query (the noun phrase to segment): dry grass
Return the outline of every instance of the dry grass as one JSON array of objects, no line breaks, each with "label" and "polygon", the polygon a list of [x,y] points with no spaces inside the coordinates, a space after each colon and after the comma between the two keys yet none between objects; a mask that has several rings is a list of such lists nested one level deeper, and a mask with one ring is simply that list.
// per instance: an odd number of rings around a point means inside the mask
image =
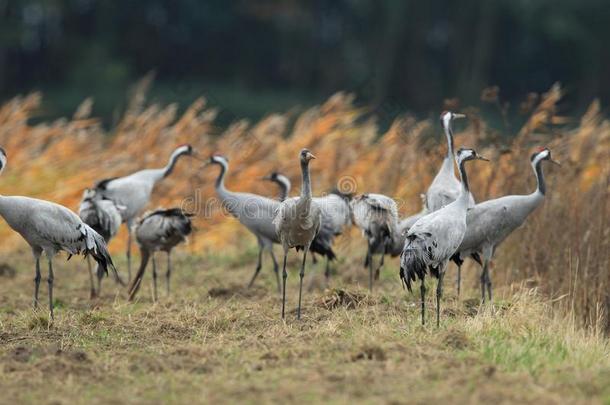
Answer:
[{"label": "dry grass", "polygon": [[[610,125],[596,100],[579,120],[556,115],[562,89],[556,86],[540,97],[529,96],[521,107],[524,125],[509,138],[486,124],[475,107],[464,109],[470,117],[465,127],[458,127],[456,144],[475,147],[494,162],[471,173],[472,188],[478,200],[531,191],[535,187],[528,160],[534,146],[547,145],[563,164],[562,169],[546,168],[549,189],[544,206],[498,250],[492,273],[498,297],[494,307],[481,309],[477,299],[477,270],[471,265],[465,272],[466,295],[457,301],[449,277],[441,329],[419,327],[415,297],[405,297],[397,280],[396,262],[389,260],[375,295],[364,292],[363,240],[354,229],[337,241],[338,264],[331,290],[322,293],[323,278],[316,276],[306,297],[305,321],[280,323],[274,283],[266,261],[260,287],[244,290],[255,260],[254,239],[233,220],[224,217],[215,200],[212,184],[217,169],[200,170],[196,161],[181,161],[175,174],[158,186],[153,205],[186,205],[199,213],[191,243],[183,248],[173,296],[153,305],[145,288],[138,303],[131,304],[109,283],[102,300],[89,301],[84,263],[59,264],[57,275],[57,321],[50,325],[45,311],[30,310],[33,264],[24,241],[1,223],[3,263],[0,267],[0,386],[4,398],[16,398],[24,402],[151,402],[200,400],[219,401],[327,400],[333,402],[422,402],[430,401],[573,402],[610,401],[610,366],[608,343],[610,299]],[[319,157],[312,166],[316,195],[336,185],[349,192],[383,192],[397,199],[403,216],[420,210],[420,197],[436,172],[446,146],[434,121],[401,117],[383,134],[368,111],[354,106],[351,96],[339,93],[322,105],[300,113],[272,114],[257,123],[238,122],[223,130],[214,125],[215,111],[201,98],[178,117],[177,107],[146,104],[147,79],[134,88],[130,104],[115,128],[106,132],[91,115],[91,100],[84,101],[72,118],[34,125],[27,124],[40,105],[40,94],[17,98],[0,108],[0,143],[9,153],[9,166],[0,180],[2,193],[43,197],[76,209],[83,189],[103,177],[121,175],[145,167],[162,167],[174,146],[189,141],[204,155],[222,151],[231,159],[228,187],[273,196],[277,190],[257,178],[279,169],[300,185],[296,154],[305,145]],[[121,270],[125,232],[110,245]],[[496,93],[487,90],[482,101],[503,106]]]},{"label": "dry grass", "polygon": [[[243,289],[254,268],[238,264],[244,259],[254,259],[254,250],[243,257],[229,261],[181,255],[177,258],[173,295],[153,305],[149,275],[138,303],[126,304],[125,294],[108,281],[105,293],[97,302],[88,300],[85,262],[61,263],[56,271],[57,299],[56,321],[50,326],[45,310],[36,312],[28,307],[32,287],[29,257],[19,260],[17,275],[0,282],[0,386],[5,400],[22,403],[145,403],[201,401],[212,402],[350,402],[423,403],[431,401],[472,402],[598,402],[610,400],[610,348],[605,338],[583,330],[557,312],[533,290],[521,288],[490,309],[455,299],[453,286],[448,286],[441,328],[420,326],[417,300],[399,289],[393,274],[384,273],[373,296],[358,286],[366,286],[366,274],[359,266],[347,269],[332,279],[333,289],[324,291],[315,288],[305,294],[304,320],[298,323],[292,310],[285,324],[279,320],[280,299],[275,295],[275,280],[267,267],[253,290]],[[289,309],[295,308],[298,276],[292,271],[288,284]],[[307,277],[322,280],[323,266],[319,264]]]}]

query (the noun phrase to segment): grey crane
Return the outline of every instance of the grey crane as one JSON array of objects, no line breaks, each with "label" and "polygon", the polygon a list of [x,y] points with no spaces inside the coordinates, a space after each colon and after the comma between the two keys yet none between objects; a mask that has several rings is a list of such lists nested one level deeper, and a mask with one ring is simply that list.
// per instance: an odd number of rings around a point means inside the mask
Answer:
[{"label": "grey crane", "polygon": [[[351,208],[354,224],[360,229],[367,240],[367,252],[364,265],[369,268],[369,290],[372,291],[373,285],[373,274],[377,275],[384,263],[384,257],[391,247],[393,239],[397,236],[398,220],[398,211],[396,203],[393,199],[385,195],[369,193],[358,196],[353,199],[351,203]],[[374,272],[373,267],[373,254],[381,254],[381,258],[378,266]]]},{"label": "grey crane", "polygon": [[[34,307],[38,306],[38,294],[41,277],[40,266],[40,257],[44,251],[48,262],[48,285],[49,307],[51,319],[53,319],[53,287],[54,277],[52,263],[54,256],[60,251],[64,251],[71,255],[82,254],[86,256],[91,255],[105,273],[110,267],[116,276],[116,270],[109,254],[103,237],[86,224],[73,212],[64,206],[43,200],[19,196],[0,196],[0,214],[12,229],[21,235],[30,246],[35,260],[35,276]],[[7,158],[5,150],[0,147],[0,174],[6,166]]]},{"label": "grey crane", "polygon": [[133,300],[139,289],[150,257],[152,256],[153,296],[154,301],[157,301],[157,276],[155,256],[155,252],[160,251],[166,252],[167,256],[166,287],[167,295],[170,295],[171,256],[171,252],[175,246],[185,241],[187,236],[192,232],[192,224],[190,218],[195,215],[188,213],[184,213],[181,208],[171,208],[169,209],[159,209],[145,214],[138,221],[135,230],[135,236],[141,252],[141,261],[139,269],[131,283],[128,290],[129,296],[129,301]]},{"label": "grey crane", "polygon": [[[119,229],[122,222],[121,211],[124,207],[118,206],[112,201],[104,198],[93,189],[87,189],[83,192],[83,196],[79,208],[79,217],[88,225],[102,236],[107,244],[115,236]],[[90,280],[90,295],[92,299],[101,293],[101,282],[104,274],[100,267],[96,266],[97,282],[98,286],[97,293],[94,284],[90,259],[87,256],[87,261]],[[124,285],[123,281],[117,277],[116,279],[117,283]]]},{"label": "grey crane", "polygon": [[166,166],[162,168],[141,170],[130,175],[122,177],[109,178],[99,181],[94,188],[103,198],[112,200],[118,205],[126,207],[122,212],[122,218],[128,229],[127,253],[128,276],[131,281],[131,252],[132,230],[135,219],[150,200],[153,189],[156,183],[170,175],[173,171],[177,162],[181,156],[188,156],[197,157],[190,145],[183,145],[176,148],[171,155]]},{"label": "grey crane", "polygon": [[466,215],[469,203],[469,188],[465,165],[467,161],[478,159],[483,160],[488,160],[480,156],[472,149],[460,149],[457,154],[457,161],[461,179],[462,190],[458,198],[452,203],[417,220],[407,233],[405,244],[401,257],[400,277],[403,284],[411,291],[411,283],[417,279],[420,279],[422,325],[425,324],[425,277],[427,272],[438,279],[436,294],[437,327],[440,323],[440,301],[442,293],[442,285],[446,264],[458,249],[466,232]]},{"label": "grey crane", "polygon": [[460,289],[460,282],[461,266],[465,258],[471,257],[481,265],[482,271],[480,279],[482,301],[485,302],[487,290],[489,300],[492,300],[492,285],[489,273],[489,264],[497,248],[511,233],[522,225],[530,214],[543,202],[546,192],[546,187],[541,163],[546,160],[559,166],[559,162],[552,159],[551,152],[548,148],[541,148],[531,155],[530,162],[537,181],[537,189],[529,195],[510,195],[490,200],[477,204],[468,211],[466,220],[467,224],[467,230],[458,250],[452,259],[458,266],[458,278],[457,282],[458,294]]},{"label": "grey crane", "polygon": [[216,192],[224,207],[229,213],[235,217],[251,232],[256,236],[259,248],[257,265],[254,273],[247,287],[252,286],[262,267],[262,256],[264,251],[268,250],[273,262],[273,267],[276,277],[278,293],[281,293],[278,264],[272,248],[274,243],[279,243],[279,239],[276,233],[273,221],[276,211],[280,204],[279,202],[256,194],[239,192],[233,192],[226,189],[224,180],[229,168],[229,162],[226,157],[218,155],[214,155],[210,159],[208,164],[214,164],[220,166],[220,172],[215,183]]},{"label": "grey crane", "polygon": [[[328,283],[330,275],[330,262],[337,258],[332,248],[335,237],[341,235],[347,227],[351,226],[351,213],[350,202],[352,198],[351,194],[343,193],[334,188],[328,195],[320,197],[313,197],[313,200],[319,205],[322,212],[322,222],[320,230],[309,247],[315,262],[315,254],[319,254],[326,257],[325,277]],[[280,196],[282,202],[290,192],[290,180],[285,176],[276,172],[275,171],[262,179],[271,181],[277,184],[280,189]]]},{"label": "grey crane", "polygon": [[284,255],[282,276],[283,280],[282,297],[282,319],[285,319],[286,281],[287,277],[286,266],[288,252],[290,248],[303,249],[303,259],[299,275],[300,282],[297,318],[300,319],[303,280],[305,271],[306,257],[311,244],[318,232],[322,221],[321,207],[312,199],[312,190],[309,169],[309,161],[316,158],[308,149],[302,149],[299,154],[302,177],[302,183],[300,196],[287,199],[281,203],[277,210],[276,216],[273,222],[284,251]]},{"label": "grey crane", "polygon": [[[443,112],[440,117],[441,123],[447,139],[447,153],[439,170],[433,181],[426,192],[426,205],[429,212],[435,211],[443,207],[457,199],[461,191],[460,181],[456,178],[454,168],[454,143],[452,125],[453,120],[466,117],[464,115],[451,112]],[[471,193],[469,196],[469,206],[474,206],[474,200]]]}]

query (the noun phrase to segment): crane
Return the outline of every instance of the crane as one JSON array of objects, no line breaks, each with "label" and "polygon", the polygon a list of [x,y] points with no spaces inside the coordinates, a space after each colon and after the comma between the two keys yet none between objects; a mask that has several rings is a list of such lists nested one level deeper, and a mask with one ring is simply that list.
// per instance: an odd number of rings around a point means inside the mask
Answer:
[{"label": "crane", "polygon": [[[11,228],[22,236],[25,241],[30,245],[35,261],[35,279],[34,306],[38,307],[38,295],[41,278],[40,263],[40,257],[44,251],[48,262],[48,292],[50,317],[54,320],[53,305],[53,288],[54,278],[52,262],[58,252],[65,251],[71,256],[76,254],[91,255],[105,273],[110,269],[118,277],[103,237],[86,224],[73,212],[64,206],[44,200],[20,196],[0,196],[0,214]],[[7,164],[7,155],[4,149],[0,147],[0,174],[4,170]]]},{"label": "crane", "polygon": [[[124,207],[118,206],[111,200],[105,199],[93,189],[86,189],[83,194],[78,213],[79,217],[88,225],[102,236],[107,244],[115,236],[119,229],[122,222],[121,211]],[[98,287],[96,292],[94,284],[90,259],[87,256],[87,261],[90,280],[90,295],[92,299],[101,294],[101,283],[104,273],[98,265],[96,268],[96,274]],[[124,283],[120,278],[116,278],[117,283],[124,285]]]},{"label": "crane", "polygon": [[[486,289],[490,302],[492,298],[492,285],[489,273],[489,264],[497,248],[511,233],[522,225],[530,214],[543,202],[546,192],[546,186],[541,163],[545,160],[560,166],[560,164],[551,157],[551,151],[547,148],[539,148],[529,159],[537,181],[537,186],[535,191],[528,195],[510,195],[490,200],[477,204],[468,211],[466,219],[467,225],[467,231],[453,259],[460,269],[464,259],[470,256],[481,265],[482,269],[480,280],[482,301],[486,300]],[[460,290],[460,277],[458,277],[458,291]]]},{"label": "crane", "polygon": [[199,159],[191,145],[181,145],[173,151],[166,166],[156,169],[149,169],[141,170],[126,176],[110,178],[99,181],[94,188],[103,198],[111,200],[117,204],[125,207],[121,214],[122,218],[128,229],[127,254],[128,274],[129,280],[131,280],[131,253],[132,229],[135,219],[150,200],[152,191],[156,183],[167,177],[172,173],[179,158],[183,156],[191,156]]},{"label": "crane", "polygon": [[[328,283],[330,275],[330,262],[337,258],[332,248],[335,237],[341,235],[347,227],[351,226],[351,213],[350,202],[352,198],[351,194],[343,193],[334,188],[328,195],[320,197],[313,197],[313,200],[319,205],[322,212],[322,222],[320,230],[311,245],[310,250],[315,263],[315,254],[319,254],[326,257],[325,277]],[[280,189],[280,201],[283,201],[289,193],[291,184],[287,177],[277,172],[274,172],[262,179],[276,183]]]},{"label": "crane", "polygon": [[282,319],[285,319],[286,281],[287,277],[286,266],[288,252],[290,248],[303,249],[303,259],[299,275],[300,281],[297,319],[301,319],[301,309],[302,289],[307,253],[313,240],[319,231],[322,219],[321,208],[312,198],[312,192],[309,168],[309,162],[316,157],[307,149],[302,149],[299,154],[302,177],[302,183],[300,196],[287,199],[280,203],[273,221],[276,231],[284,250],[283,268],[282,275],[283,280],[282,297]]},{"label": "crane", "polygon": [[[456,119],[465,118],[465,115],[446,111],[440,115],[441,124],[447,139],[447,153],[439,170],[433,181],[426,192],[426,206],[429,212],[435,211],[454,201],[460,194],[461,188],[460,181],[456,178],[454,168],[454,143],[452,126],[452,122]],[[474,200],[471,193],[469,196],[469,206],[474,206]]]},{"label": "crane", "polygon": [[458,198],[452,203],[417,220],[407,233],[404,247],[401,257],[401,265],[399,275],[403,284],[411,291],[411,283],[418,278],[420,281],[422,326],[425,324],[425,277],[427,272],[438,279],[436,292],[437,308],[437,327],[440,323],[440,301],[442,293],[442,284],[446,264],[457,250],[466,232],[466,213],[468,208],[470,192],[465,167],[466,162],[472,160],[488,160],[478,154],[475,150],[461,148],[457,154],[457,162],[460,174],[462,190]]},{"label": "crane", "polygon": [[276,233],[273,221],[276,211],[280,204],[279,202],[256,194],[230,191],[225,187],[224,180],[229,168],[229,160],[225,157],[221,155],[213,155],[207,164],[212,164],[220,166],[221,170],[216,180],[215,185],[216,192],[224,207],[229,213],[235,217],[252,233],[256,236],[259,248],[257,265],[254,273],[247,287],[252,286],[262,267],[262,256],[264,251],[268,250],[273,262],[273,267],[276,277],[278,293],[281,293],[278,264],[272,249],[273,243],[279,243],[279,239]]},{"label": "crane", "polygon": [[172,208],[168,209],[160,209],[144,214],[138,221],[134,233],[141,252],[141,261],[139,269],[129,287],[129,301],[133,300],[140,287],[149,258],[152,256],[153,282],[153,299],[157,302],[157,275],[155,257],[155,252],[160,251],[166,252],[167,256],[166,287],[167,295],[170,295],[171,257],[171,253],[174,247],[181,243],[186,241],[187,236],[192,232],[192,227],[191,218],[195,214],[184,213],[181,208]]},{"label": "crane", "polygon": [[[369,268],[369,289],[372,293],[373,281],[373,273],[378,274],[384,262],[384,256],[389,250],[396,235],[398,224],[398,211],[396,203],[393,199],[385,195],[369,193],[358,196],[353,199],[351,203],[351,207],[354,223],[363,233],[367,240],[367,252],[364,265]],[[381,253],[381,259],[377,268],[374,272],[372,260],[373,254]]]}]

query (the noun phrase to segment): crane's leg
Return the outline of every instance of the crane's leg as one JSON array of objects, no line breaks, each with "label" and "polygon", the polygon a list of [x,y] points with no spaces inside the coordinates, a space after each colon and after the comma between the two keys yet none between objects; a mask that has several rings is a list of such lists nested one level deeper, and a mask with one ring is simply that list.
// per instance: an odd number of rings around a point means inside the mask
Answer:
[{"label": "crane's leg", "polygon": [[305,272],[305,268],[307,252],[308,252],[308,247],[304,247],[303,259],[301,269],[299,274],[300,278],[299,298],[298,302],[297,319],[300,320],[301,318],[301,304],[302,292],[303,280]]},{"label": "crane's leg", "polygon": [[98,288],[97,292],[98,296],[101,296],[101,290],[102,280],[105,274],[101,266],[98,264],[96,268],[97,278],[97,282]]},{"label": "crane's leg", "polygon": [[457,277],[457,293],[458,299],[460,295],[461,281],[461,264],[458,264]]},{"label": "crane's leg", "polygon": [[90,258],[88,255],[86,259],[87,263],[89,276],[90,282],[90,299],[94,299],[97,296],[96,291],[94,284],[94,279],[92,271],[91,263]]},{"label": "crane's leg", "polygon": [[421,314],[422,326],[426,325],[425,324],[425,296],[426,292],[425,281],[425,277],[421,279],[420,289],[421,301]]},{"label": "crane's leg", "polygon": [[128,284],[131,280],[131,254],[132,224],[129,220],[126,224],[128,228],[128,232],[127,249],[126,254],[127,258],[128,278]]},{"label": "crane's leg", "polygon": [[38,307],[39,299],[39,288],[41,279],[40,262],[40,252],[34,252],[35,260],[35,279],[34,277],[35,288],[33,304],[36,309]]},{"label": "crane's leg", "polygon": [[380,271],[384,264],[385,251],[383,251],[381,257],[380,262],[378,266],[375,271],[374,279],[377,280],[379,280],[380,276]]},{"label": "crane's leg", "polygon": [[481,271],[480,279],[481,291],[481,295],[482,303],[485,303],[486,299],[486,291],[485,293],[486,287],[486,273],[485,266],[486,268],[485,262],[484,264]]},{"label": "crane's leg", "polygon": [[264,246],[259,240],[259,248],[257,265],[253,276],[250,281],[247,288],[251,288],[260,271],[262,267],[262,258]]},{"label": "crane's leg", "polygon": [[373,268],[371,246],[369,241],[368,245],[368,249],[367,253],[369,272],[369,290],[372,294],[373,286]]},{"label": "crane's leg", "polygon": [[330,267],[330,260],[327,256],[326,260],[325,275],[326,284],[328,287],[329,283],[331,270]]},{"label": "crane's leg", "polygon": [[152,256],[152,265],[153,285],[153,299],[156,303],[158,297],[157,296],[157,276],[156,265],[155,254],[153,251]]},{"label": "crane's leg", "polygon": [[487,289],[488,297],[490,304],[492,301],[492,285],[489,272],[489,264],[490,264],[489,260],[486,260],[484,266],[485,280]]},{"label": "crane's leg", "polygon": [[282,311],[281,313],[282,319],[285,319],[285,312],[286,290],[286,285],[287,273],[286,269],[287,259],[287,255],[288,253],[286,248],[284,252],[283,267],[282,276],[283,280],[282,295]]},{"label": "crane's leg", "polygon": [[48,277],[47,283],[48,281],[48,286],[49,306],[50,316],[52,320],[54,319],[53,304],[53,287],[54,277],[52,265],[52,257],[48,255],[48,264],[49,268]]},{"label": "crane's leg", "polygon": [[437,283],[436,300],[437,305],[436,309],[437,321],[437,329],[440,325],[440,304],[442,296],[442,287],[444,275],[444,269],[440,269]]},{"label": "crane's leg", "polygon": [[167,263],[166,282],[166,288],[167,296],[171,295],[170,294],[170,287],[171,267],[171,251],[168,251],[167,254]]},{"label": "crane's leg", "polygon": [[273,263],[273,269],[274,273],[275,273],[277,286],[278,294],[281,294],[282,289],[281,288],[280,278],[279,273],[279,265],[275,256],[272,245],[269,249],[270,255],[272,259]]}]

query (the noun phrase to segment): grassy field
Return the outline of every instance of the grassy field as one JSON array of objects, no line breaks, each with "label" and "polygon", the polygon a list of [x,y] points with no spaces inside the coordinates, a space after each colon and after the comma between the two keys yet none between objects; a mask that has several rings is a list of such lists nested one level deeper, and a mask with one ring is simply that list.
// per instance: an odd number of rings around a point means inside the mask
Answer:
[{"label": "grassy field", "polygon": [[[446,279],[441,328],[435,328],[433,295],[429,293],[429,326],[420,326],[418,295],[407,295],[399,285],[397,259],[389,260],[372,295],[366,289],[368,275],[362,266],[365,242],[354,228],[338,239],[334,248],[340,260],[328,290],[325,285],[320,264],[306,275],[303,321],[297,322],[294,311],[298,294],[297,257],[292,255],[288,292],[290,314],[285,322],[280,321],[280,302],[268,261],[254,289],[245,289],[257,260],[254,239],[237,221],[224,216],[212,187],[219,170],[185,158],[156,188],[149,208],[181,206],[196,214],[190,244],[177,252],[172,295],[152,304],[149,274],[137,302],[126,303],[126,293],[107,280],[101,299],[89,300],[87,265],[75,257],[69,262],[56,261],[56,320],[50,325],[46,308],[46,284],[42,284],[40,311],[31,309],[34,264],[25,242],[0,219],[0,402],[43,403],[281,402],[456,403],[472,402],[610,403],[610,148],[610,122],[596,99],[580,118],[561,115],[562,88],[556,84],[544,94],[529,94],[521,105],[508,108],[495,88],[482,93],[484,107],[459,107],[459,100],[448,100],[447,108],[467,113],[468,119],[456,126],[456,146],[470,146],[493,161],[468,173],[476,201],[533,191],[535,182],[528,158],[539,146],[549,146],[562,168],[545,167],[548,189],[544,204],[498,249],[492,268],[495,302],[491,305],[480,307],[476,267],[467,264],[462,298],[456,298],[453,266]],[[319,158],[311,165],[314,195],[321,195],[334,187],[353,193],[381,192],[397,200],[401,219],[422,209],[420,196],[431,182],[447,149],[436,115],[423,121],[407,115],[398,117],[388,129],[382,129],[368,109],[355,104],[353,95],[339,92],[317,107],[270,114],[258,122],[237,121],[226,127],[217,123],[218,108],[199,98],[179,114],[178,105],[147,102],[151,79],[138,82],[116,126],[106,130],[92,114],[93,100],[85,99],[70,118],[33,124],[41,105],[41,94],[18,97],[0,106],[0,145],[7,151],[8,163],[0,180],[2,195],[24,195],[54,201],[76,210],[84,189],[100,179],[164,165],[177,144],[190,143],[203,157],[222,152],[231,159],[227,188],[272,196],[278,191],[259,178],[277,169],[290,177],[296,191],[300,185],[297,151],[306,146]],[[123,252],[126,235],[124,228],[109,246],[120,270],[125,271]],[[507,114],[515,115],[522,124],[497,128],[491,124]],[[492,106],[499,107],[494,121],[481,115]]]},{"label": "grassy field", "polygon": [[[253,247],[240,255],[229,257],[176,254],[172,296],[166,297],[163,282],[159,302],[152,303],[150,270],[137,302],[126,303],[125,293],[108,278],[101,299],[90,300],[85,262],[73,259],[69,262],[56,261],[56,320],[50,325],[45,306],[35,312],[30,306],[33,283],[32,259],[27,253],[3,258],[12,268],[4,266],[0,278],[0,403],[114,403],[259,402],[402,403],[457,402],[535,403],[610,403],[610,348],[606,339],[593,331],[585,332],[556,308],[562,302],[548,302],[523,285],[500,287],[493,306],[480,307],[474,270],[466,270],[465,295],[457,300],[453,284],[454,268],[448,273],[441,328],[420,325],[418,297],[405,294],[398,281],[396,260],[388,262],[372,295],[365,288],[367,275],[358,256],[342,259],[328,289],[323,289],[322,264],[312,266],[306,277],[303,321],[297,321],[294,311],[298,288],[295,255],[289,263],[288,306],[290,311],[285,323],[279,319],[280,303],[271,269],[266,265],[253,289],[244,288],[251,275],[256,252]],[[434,304],[430,298],[428,317],[432,322]]]}]

